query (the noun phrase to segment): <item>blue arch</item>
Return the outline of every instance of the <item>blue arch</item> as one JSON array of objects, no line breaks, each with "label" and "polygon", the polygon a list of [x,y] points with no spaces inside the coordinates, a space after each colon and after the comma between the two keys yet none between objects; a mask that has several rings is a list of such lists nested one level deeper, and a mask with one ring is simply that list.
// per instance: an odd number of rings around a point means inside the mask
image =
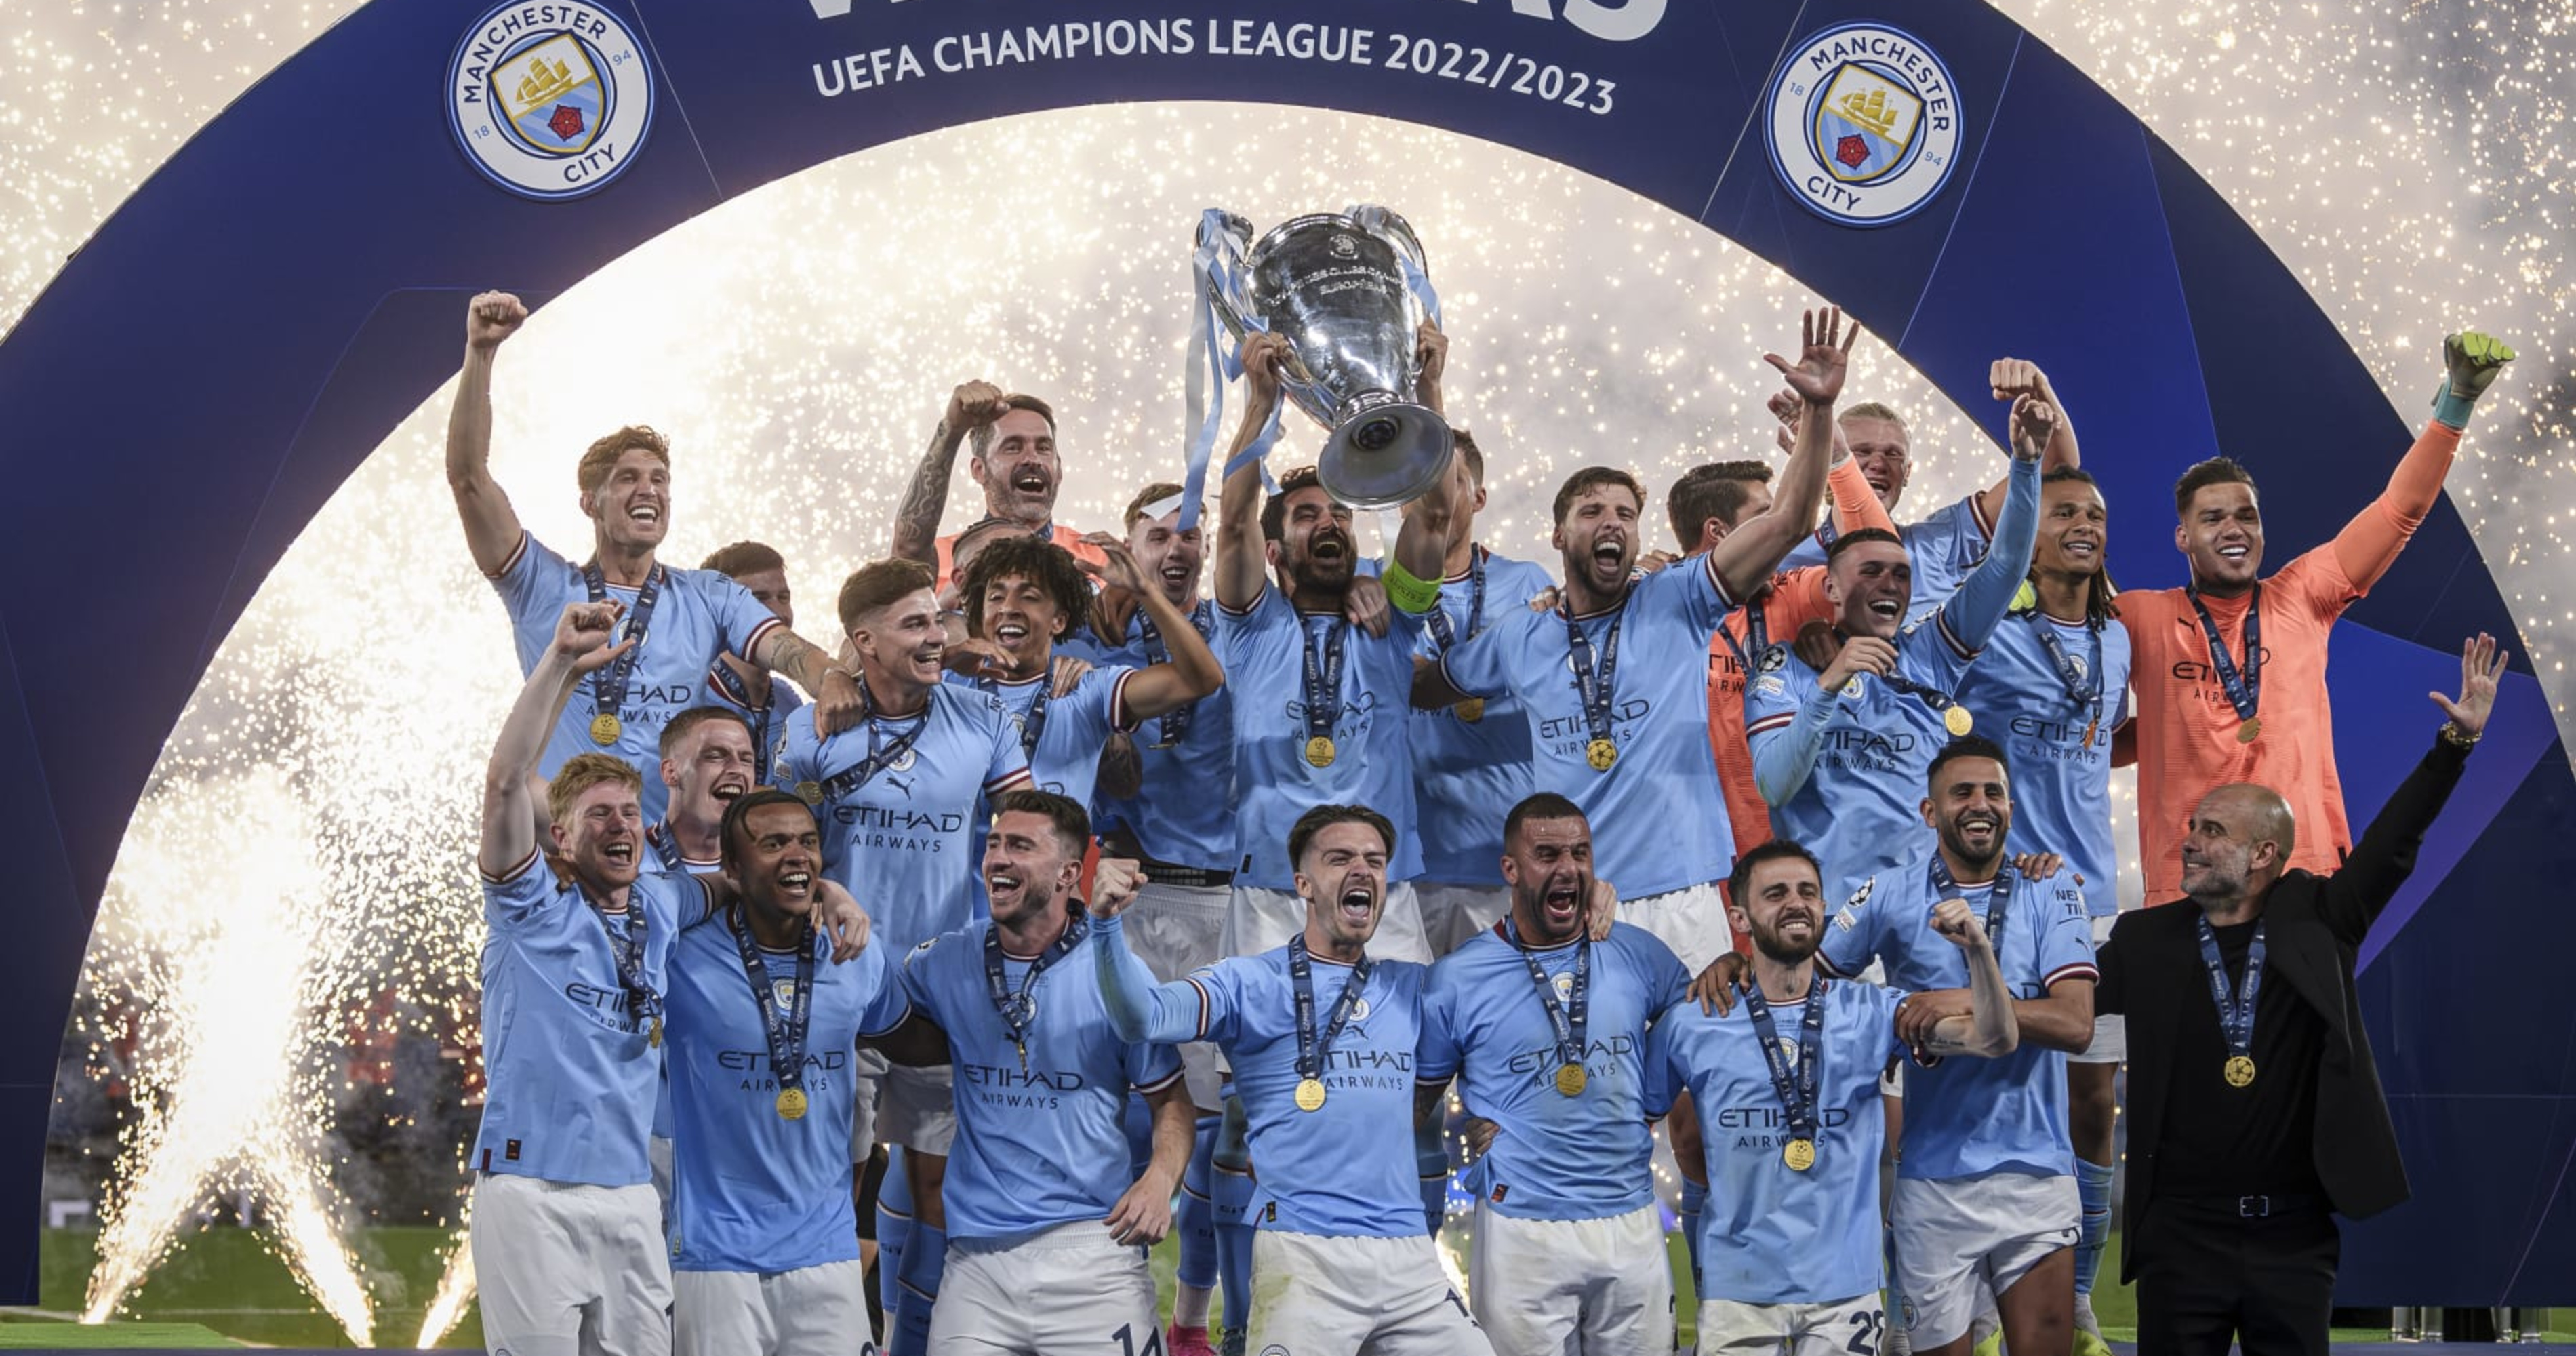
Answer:
[{"label": "blue arch", "polygon": [[[640,243],[729,198],[849,151],[969,121],[1109,100],[1230,100],[1318,106],[1405,119],[1512,145],[1623,185],[1736,240],[1850,309],[1968,410],[1996,421],[1982,378],[1994,353],[2040,353],[2085,419],[2088,459],[2112,500],[2153,519],[2179,466],[2223,447],[2267,478],[2273,541],[2324,541],[2395,462],[2410,435],[2332,324],[2214,191],[2113,99],[2002,15],[1972,0],[1908,0],[1900,17],[1955,77],[1965,163],[1907,220],[1857,231],[1801,209],[1764,147],[1762,94],[1792,39],[1879,14],[1830,0],[1302,0],[1292,9],[1245,0],[607,0],[598,7],[637,34],[656,113],[613,181],[578,199],[537,202],[496,187],[460,148],[442,92],[465,13],[447,0],[373,0],[263,80],[192,139],[74,256],[0,349],[0,418],[15,495],[0,503],[0,812],[28,833],[0,982],[0,1017],[21,1034],[0,1060],[0,1217],[34,1222],[56,1049],[100,891],[146,774],[217,646],[282,552],[366,452],[454,370],[457,294],[490,285],[550,297]],[[2491,1181],[2488,1164],[2565,1162],[2576,1139],[2568,1075],[2576,1031],[2534,1032],[2506,985],[2475,986],[2503,929],[2535,955],[2576,953],[2576,919],[2510,907],[2576,875],[2576,787],[2535,684],[2520,678],[2366,980],[2419,1200],[2352,1237],[2344,1290],[2355,1302],[2548,1303],[2537,1278],[2576,1275],[2576,1211],[2550,1184]],[[2511,617],[2459,519],[2445,503],[2337,640],[2338,752],[2356,818],[2366,818],[2413,758],[2422,706],[2466,628],[2514,634]],[[939,70],[942,37],[1121,20],[1190,32],[1191,51],[1063,55],[974,71]],[[1230,52],[1238,21],[1370,30],[1368,64]],[[34,1234],[0,1229],[0,1299],[35,1298]],[[2122,578],[2170,580],[2176,569],[2154,532],[2126,532],[2114,553]],[[1584,76],[1584,108],[1540,97],[1550,66],[1561,90]],[[2448,1246],[2401,1257],[2399,1237],[2429,1228]],[[2404,929],[2426,902],[2457,925]],[[506,13],[583,9],[571,0],[533,0]],[[1461,79],[1480,53],[1501,78]],[[2438,984],[2442,1004],[2399,1001]]]}]

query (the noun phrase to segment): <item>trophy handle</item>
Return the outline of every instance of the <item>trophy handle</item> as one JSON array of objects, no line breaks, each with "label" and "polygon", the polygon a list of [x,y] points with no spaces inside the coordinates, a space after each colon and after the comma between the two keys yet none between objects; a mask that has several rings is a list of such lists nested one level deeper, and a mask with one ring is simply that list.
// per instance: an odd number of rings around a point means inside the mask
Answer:
[{"label": "trophy handle", "polygon": [[1211,209],[1203,214],[1199,235],[1199,252],[1206,262],[1204,295],[1216,318],[1239,345],[1248,332],[1266,328],[1253,314],[1245,288],[1246,258],[1252,235],[1252,225],[1238,214]]},{"label": "trophy handle", "polygon": [[1395,252],[1415,314],[1408,318],[1417,324],[1427,316],[1435,326],[1441,324],[1441,310],[1438,296],[1429,279],[1426,253],[1406,218],[1384,206],[1360,204],[1348,208],[1345,215],[1363,230],[1387,243]]}]

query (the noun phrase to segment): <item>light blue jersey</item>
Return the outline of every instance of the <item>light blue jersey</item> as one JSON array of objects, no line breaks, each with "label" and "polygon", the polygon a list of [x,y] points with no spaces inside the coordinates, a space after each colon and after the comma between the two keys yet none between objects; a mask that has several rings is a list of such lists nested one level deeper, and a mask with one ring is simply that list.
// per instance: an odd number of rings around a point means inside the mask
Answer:
[{"label": "light blue jersey", "polygon": [[648,1023],[632,1010],[609,929],[623,942],[639,913],[645,925],[641,978],[655,996],[664,993],[674,938],[683,915],[696,918],[704,899],[695,881],[646,873],[630,888],[627,913],[610,917],[594,909],[577,886],[561,885],[533,850],[526,861],[499,877],[483,877],[484,916],[488,931],[481,958],[481,1026],[487,1082],[485,1105],[469,1165],[477,1171],[521,1175],[559,1183],[623,1186],[649,1181],[646,1145],[661,1076],[662,1052],[648,1043]]},{"label": "light blue jersey", "polygon": [[[707,671],[723,653],[756,654],[780,621],[741,584],[718,572],[656,567],[661,577],[644,641],[637,648],[618,715],[622,726],[613,743],[604,747],[591,739],[601,675],[582,675],[560,714],[537,766],[548,778],[576,753],[608,752],[632,764],[643,774],[642,813],[649,823],[665,814],[668,791],[659,777],[661,729],[679,712],[706,702]],[[525,532],[518,548],[492,580],[508,611],[522,675],[531,672],[547,650],[564,607],[591,599],[581,570]],[[638,610],[638,589],[608,585],[606,595],[625,605],[629,625]]]},{"label": "light blue jersey", "polygon": [[[1807,846],[1820,860],[1827,904],[1840,903],[1859,882],[1886,869],[1924,839],[1920,807],[1931,760],[1951,738],[1943,719],[1978,654],[2002,618],[2027,571],[2035,531],[2039,480],[2036,462],[2014,462],[1997,546],[1949,599],[1896,636],[1896,676],[1938,694],[1937,701],[1873,675],[1856,674],[1836,693],[1820,690],[1820,674],[1780,643],[1756,657],[1756,673],[1745,691],[1745,714],[1757,785],[1771,806],[1774,832]],[[1998,734],[2002,718],[1969,708],[1975,733]]]},{"label": "light blue jersey", "polygon": [[[1437,711],[1413,710],[1408,718],[1424,879],[1449,884],[1500,886],[1501,828],[1510,809],[1534,791],[1529,725],[1518,697],[1507,695]],[[1507,613],[1526,612],[1529,599],[1555,587],[1555,581],[1537,564],[1495,556],[1479,545],[1476,565],[1445,580],[1438,601],[1439,622],[1427,621],[1415,653],[1435,661],[1448,649],[1490,629]]]},{"label": "light blue jersey", "polygon": [[[1425,1233],[1413,1125],[1420,1004],[1428,965],[1373,960],[1361,998],[1324,1055],[1320,1077],[1328,1096],[1316,1111],[1300,1111],[1295,1100],[1299,1047],[1296,1000],[1287,947],[1221,961],[1170,984],[1159,984],[1125,942],[1122,917],[1095,924],[1091,943],[1109,1012],[1125,1037],[1161,1042],[1214,1041],[1224,1050],[1246,1110],[1250,1151],[1259,1183],[1245,1219],[1259,1227],[1330,1237],[1411,1237]],[[1354,968],[1314,958],[1310,970],[1318,1044]]]},{"label": "light blue jersey", "polygon": [[[1704,1297],[1750,1304],[1829,1303],[1875,1292],[1881,1287],[1880,1163],[1885,1132],[1878,1078],[1888,1058],[1903,1052],[1892,1021],[1900,993],[1869,985],[1818,979],[1825,1010],[1818,1046],[1817,1100],[1820,1110],[1814,1165],[1801,1173],[1783,1160],[1788,1120],[1747,1008],[1740,1002],[1724,1016],[1703,1013],[1695,1001],[1678,1002],[1660,1016],[1646,1040],[1646,1113],[1666,1114],[1679,1091],[1690,1093],[1700,1119],[1708,1194],[1700,1222],[1698,1293]],[[1774,1004],[1770,1013],[1794,1074],[1804,1009],[1798,1004]]]},{"label": "light blue jersey", "polygon": [[1704,554],[1637,580],[1616,607],[1577,620],[1599,671],[1616,623],[1617,649],[1612,676],[1610,737],[1617,746],[1617,760],[1607,771],[1594,769],[1586,755],[1593,736],[1575,677],[1565,614],[1517,608],[1493,619],[1489,630],[1448,652],[1440,663],[1450,685],[1469,696],[1517,698],[1532,741],[1535,789],[1563,794],[1584,810],[1593,830],[1596,871],[1632,900],[1727,878],[1733,860],[1733,838],[1708,737],[1707,654],[1711,634],[1734,605]]},{"label": "light blue jersey", "polygon": [[[911,1012],[882,945],[872,945],[847,964],[832,964],[830,938],[818,929],[802,1079],[808,1107],[800,1120],[780,1117],[767,1033],[731,922],[718,917],[684,931],[673,953],[669,1056],[675,1122],[672,1263],[675,1270],[775,1273],[858,1258],[849,1149],[858,1087],[853,1066],[858,1038],[886,1034]],[[760,958],[782,1017],[792,1008],[798,956],[763,948]]]},{"label": "light blue jersey", "polygon": [[[1142,765],[1141,789],[1135,798],[1102,798],[1097,826],[1104,835],[1123,828],[1149,860],[1205,871],[1232,872],[1239,859],[1236,824],[1231,802],[1234,777],[1233,675],[1229,672],[1227,684],[1187,707],[1144,722],[1133,737]],[[1087,629],[1078,634],[1085,643],[1068,642],[1059,648],[1102,665],[1141,667],[1161,661],[1146,636],[1146,618],[1140,609],[1116,645],[1105,645]],[[1214,603],[1202,600],[1190,616],[1204,639],[1216,631]]]},{"label": "light blue jersey", "polygon": [[[1971,493],[1921,520],[1898,527],[1898,534],[1910,554],[1913,573],[1912,590],[1905,620],[1910,624],[1919,621],[1950,597],[1984,557],[1996,533],[1996,525],[1986,521],[1979,507],[1979,493]],[[1779,567],[1783,572],[1804,566],[1825,564],[1828,550],[1839,533],[1829,512],[1816,532],[1790,551]]]},{"label": "light blue jersey", "polygon": [[1136,728],[1124,705],[1123,693],[1133,670],[1125,667],[1096,667],[1084,675],[1072,692],[1060,697],[1051,694],[1052,677],[1047,675],[1019,682],[997,682],[987,689],[976,680],[950,674],[946,683],[973,691],[988,691],[1001,703],[1025,749],[1028,745],[1027,731],[1041,691],[1049,692],[1036,745],[1027,755],[1032,782],[1037,788],[1066,796],[1089,810],[1092,803],[1101,753],[1111,735]]},{"label": "light blue jersey", "polygon": [[[978,798],[1025,785],[1029,775],[1017,728],[996,698],[971,689],[944,685],[932,688],[925,713],[903,718],[872,717],[818,744],[811,721],[792,721],[773,767],[773,783],[792,792],[804,785],[824,793],[814,808],[821,834],[827,876],[847,889],[872,918],[874,945],[899,955],[931,936],[961,926],[977,913],[982,896],[973,879],[972,848],[982,838]],[[872,750],[890,755],[907,735],[914,742],[862,783],[853,774],[871,761]]]},{"label": "light blue jersey", "polygon": [[[1980,725],[2008,754],[2013,820],[2008,846],[2013,853],[2053,852],[2063,857],[2097,917],[2118,912],[2117,853],[2113,841],[2109,790],[2112,734],[2128,717],[2130,647],[2127,629],[2115,622],[2096,627],[2058,622],[2033,609],[2015,611],[1998,627],[1966,679],[1961,699],[1976,713]],[[2042,636],[2054,637],[2058,651],[2083,675],[2074,688],[2099,694],[2089,701],[2073,696]]]},{"label": "light blue jersey", "polygon": [[[1274,584],[1266,583],[1259,598],[1245,613],[1218,607],[1217,652],[1233,694],[1237,772],[1234,793],[1238,838],[1235,884],[1283,891],[1293,889],[1293,869],[1285,851],[1289,831],[1300,814],[1322,803],[1362,804],[1378,810],[1394,822],[1397,848],[1386,875],[1390,883],[1412,880],[1421,874],[1421,856],[1413,823],[1414,794],[1407,731],[1413,650],[1426,624],[1421,616],[1392,608],[1388,635],[1378,639],[1334,614],[1301,614]],[[1316,767],[1306,755],[1310,737],[1304,691],[1308,647],[1312,644],[1320,670],[1331,636],[1340,636],[1343,663],[1329,736],[1335,748],[1329,765]]]},{"label": "light blue jersey", "polygon": [[[1061,1225],[1105,1219],[1130,1184],[1130,1147],[1121,1121],[1130,1090],[1156,1092],[1181,1077],[1178,1054],[1172,1045],[1122,1042],[1111,1027],[1101,997],[1096,963],[1082,940],[1043,970],[1034,992],[1035,1017],[1025,1030],[1026,1064],[992,998],[984,962],[990,920],[980,920],[915,948],[903,965],[903,983],[915,1006],[946,1033],[955,1072],[956,1135],[943,1189],[948,1238],[1011,1243]],[[1030,961],[1003,954],[1006,991],[1018,995],[1027,983]]]},{"label": "light blue jersey", "polygon": [[1493,1146],[1469,1168],[1465,1186],[1504,1216],[1541,1220],[1598,1219],[1642,1209],[1653,1203],[1652,1140],[1645,1118],[1641,1080],[1648,1022],[1684,996],[1691,978],[1670,948],[1644,930],[1621,922],[1607,940],[1590,946],[1583,1058],[1586,1081],[1578,1096],[1560,1092],[1557,1032],[1523,956],[1539,961],[1562,1005],[1570,1003],[1579,945],[1525,950],[1498,926],[1468,940],[1434,965],[1424,999],[1418,1076],[1427,1084],[1457,1077],[1467,1113],[1497,1124]]},{"label": "light blue jersey", "polygon": [[[2072,1175],[2064,1054],[2025,1039],[2013,1053],[1999,1058],[1944,1058],[1908,1071],[1899,1176],[1940,1181],[2009,1169],[2053,1175]],[[1883,961],[1891,987],[1908,991],[1968,988],[1966,954],[1934,931],[1929,920],[1938,901],[1930,873],[1933,850],[1918,846],[1916,852],[1870,881],[1866,898],[1840,907],[1828,924],[1818,963],[1832,973],[1857,974],[1874,958]],[[2056,982],[2097,979],[2085,893],[2064,873],[2044,882],[2032,882],[2005,867],[2013,886],[2000,929],[1989,925],[2005,987],[2017,999],[2042,999]],[[1990,917],[1991,886],[1963,888],[1961,895],[1982,920]]]}]

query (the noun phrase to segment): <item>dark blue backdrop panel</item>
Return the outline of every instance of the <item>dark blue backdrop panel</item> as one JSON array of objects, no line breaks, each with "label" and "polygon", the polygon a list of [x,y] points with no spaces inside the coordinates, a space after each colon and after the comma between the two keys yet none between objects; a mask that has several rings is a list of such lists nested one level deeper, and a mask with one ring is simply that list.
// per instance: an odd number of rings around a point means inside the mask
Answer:
[{"label": "dark blue backdrop panel", "polygon": [[[472,164],[449,123],[445,80],[478,9],[442,0],[374,0],[256,85],[173,157],[69,263],[0,349],[0,422],[19,495],[0,503],[0,815],[31,830],[9,954],[0,960],[0,1018],[25,1035],[0,1051],[0,1212],[0,1299],[33,1299],[39,1158],[56,1047],[96,902],[125,823],[166,736],[215,649],[287,545],[370,447],[454,370],[462,293],[502,285],[542,299],[722,200],[832,158],[900,137],[1015,113],[1115,100],[1246,100],[1344,109],[1437,126],[1531,151],[1628,187],[1741,242],[1843,305],[1996,432],[1985,365],[2005,353],[2042,360],[2067,395],[2116,513],[2112,564],[2130,585],[2173,583],[2168,488],[2182,465],[2223,448],[2265,476],[2273,563],[2327,538],[2374,493],[2412,435],[2330,323],[2213,189],[2081,73],[1982,3],[1935,0],[1888,8],[1781,0],[1483,0],[1133,0],[857,0],[845,17],[817,18],[814,0],[618,0],[598,8],[638,34],[637,66],[611,72],[621,100],[651,84],[652,129],[618,148],[619,175],[590,195],[546,202],[511,194]],[[2477,981],[2503,934],[2525,955],[2576,951],[2565,914],[2460,926],[2478,908],[2540,897],[2576,872],[2576,844],[2563,831],[2576,790],[2534,685],[2518,679],[2414,890],[2375,936],[2374,994],[2401,976],[2446,975],[2443,1004],[2373,1008],[2383,1051],[2484,1046],[2495,1054],[2450,1065],[2398,1056],[2387,1071],[2422,1203],[2495,1232],[2493,1254],[2397,1247],[2390,1224],[2355,1229],[2344,1290],[2352,1301],[2576,1302],[2576,1226],[2561,1172],[2504,1184],[2484,1171],[2504,1104],[2535,1161],[2566,1151],[2576,1067],[2513,1060],[2529,990]],[[1799,40],[1850,22],[1893,23],[1937,55],[1950,74],[1962,138],[1950,177],[1903,221],[1860,230],[1808,211],[1773,170],[1765,117],[1773,73]],[[2463,629],[2512,633],[2509,613],[2447,504],[2337,640],[2338,749],[2356,819],[2365,818],[2408,765]],[[1190,33],[1189,51],[1047,57],[992,69],[939,70],[968,38],[1120,20]],[[1236,21],[1370,29],[1366,65],[1237,53]],[[542,25],[583,5],[542,0],[509,11]],[[70,559],[83,561],[85,588],[50,587]],[[1176,269],[1190,224],[1172,223]]]}]

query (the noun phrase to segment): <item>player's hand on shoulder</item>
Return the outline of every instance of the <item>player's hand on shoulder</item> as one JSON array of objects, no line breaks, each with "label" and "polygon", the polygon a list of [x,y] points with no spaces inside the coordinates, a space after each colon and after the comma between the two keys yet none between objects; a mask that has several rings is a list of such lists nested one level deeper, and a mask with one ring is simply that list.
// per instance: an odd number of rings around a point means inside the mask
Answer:
[{"label": "player's hand on shoulder", "polygon": [[1345,620],[1364,631],[1372,638],[1383,638],[1387,633],[1391,618],[1388,597],[1382,580],[1377,576],[1361,575],[1353,578],[1345,595],[1343,613]]},{"label": "player's hand on shoulder", "polygon": [[1703,1013],[1723,1016],[1731,1011],[1740,992],[1749,985],[1751,973],[1749,961],[1740,953],[1730,950],[1717,957],[1695,978],[1689,989],[1688,997],[1697,1001]]},{"label": "player's hand on shoulder", "polygon": [[468,309],[468,343],[470,348],[486,352],[492,351],[517,331],[527,318],[528,310],[517,296],[503,291],[487,291],[472,297]]},{"label": "player's hand on shoulder", "polygon": [[866,949],[871,933],[872,919],[844,887],[826,878],[817,880],[818,918],[832,942],[831,959],[837,964],[854,960]]},{"label": "player's hand on shoulder", "polygon": [[1616,923],[1619,897],[1614,884],[1596,877],[1592,883],[1587,906],[1587,930],[1592,941],[1599,942],[1608,940]]},{"label": "player's hand on shoulder", "polygon": [[1055,656],[1052,662],[1051,695],[1058,698],[1068,696],[1093,667],[1089,661],[1073,656]]},{"label": "player's hand on shoulder", "polygon": [[1831,665],[1840,645],[1830,624],[1823,621],[1810,621],[1801,627],[1791,643],[1792,652],[1812,670],[1821,673]]},{"label": "player's hand on shoulder", "polygon": [[2025,878],[2034,881],[2046,881],[2056,876],[2063,866],[2063,859],[2059,854],[2051,852],[2017,853],[2011,858],[2014,869]]},{"label": "player's hand on shoulder", "polygon": [[1105,919],[1119,915],[1133,902],[1139,889],[1148,880],[1137,860],[1103,856],[1094,868],[1091,898],[1086,903],[1092,917]]}]

